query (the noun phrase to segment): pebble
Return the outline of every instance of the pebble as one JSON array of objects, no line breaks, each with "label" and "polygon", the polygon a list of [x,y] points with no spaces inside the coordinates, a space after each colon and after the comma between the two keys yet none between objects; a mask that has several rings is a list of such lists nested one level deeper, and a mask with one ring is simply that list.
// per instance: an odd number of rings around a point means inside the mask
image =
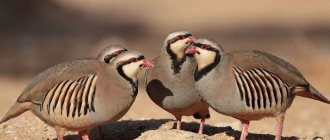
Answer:
[{"label": "pebble", "polygon": [[2,128],[5,129],[8,127],[8,124],[4,124]]},{"label": "pebble", "polygon": [[15,132],[8,130],[7,131],[6,129],[5,134],[13,134]]},{"label": "pebble", "polygon": [[44,132],[48,131],[48,128],[46,126],[43,130]]}]

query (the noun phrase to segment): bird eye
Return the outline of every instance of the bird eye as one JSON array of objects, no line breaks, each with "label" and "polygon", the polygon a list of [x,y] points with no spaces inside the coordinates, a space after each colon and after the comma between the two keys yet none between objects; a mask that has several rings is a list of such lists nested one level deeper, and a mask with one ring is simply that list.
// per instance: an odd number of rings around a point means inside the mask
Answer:
[{"label": "bird eye", "polygon": [[130,61],[133,62],[137,62],[137,58],[131,58]]},{"label": "bird eye", "polygon": [[201,46],[202,49],[207,49],[208,47],[209,46],[204,44],[202,45]]},{"label": "bird eye", "polygon": [[178,38],[179,40],[180,38],[180,40],[184,38],[184,36],[183,35],[179,35]]}]

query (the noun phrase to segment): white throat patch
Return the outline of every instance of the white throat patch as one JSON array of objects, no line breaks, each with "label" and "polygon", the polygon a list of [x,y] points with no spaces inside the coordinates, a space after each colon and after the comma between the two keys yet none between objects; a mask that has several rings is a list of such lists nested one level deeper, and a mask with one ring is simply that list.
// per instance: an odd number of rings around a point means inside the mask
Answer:
[{"label": "white throat patch", "polygon": [[131,79],[136,79],[139,71],[140,69],[140,65],[142,64],[142,60],[136,62],[134,62],[127,64],[122,67],[124,74]]},{"label": "white throat patch", "polygon": [[174,52],[172,53],[176,54],[179,59],[183,58],[185,54],[184,53],[185,50],[189,45],[185,43],[190,39],[188,38],[185,39],[176,41],[176,42],[171,44],[170,49]]},{"label": "white throat patch", "polygon": [[196,61],[198,65],[198,68],[199,70],[204,68],[214,62],[215,56],[216,58],[216,53],[212,51],[205,50],[200,48],[197,48],[200,54],[196,53],[195,56]]}]

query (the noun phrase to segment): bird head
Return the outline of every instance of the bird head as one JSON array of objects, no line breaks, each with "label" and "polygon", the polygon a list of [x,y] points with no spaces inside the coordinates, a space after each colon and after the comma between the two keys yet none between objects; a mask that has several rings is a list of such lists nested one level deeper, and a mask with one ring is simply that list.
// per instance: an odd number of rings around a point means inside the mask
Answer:
[{"label": "bird head", "polygon": [[112,63],[116,68],[119,74],[125,78],[136,79],[138,73],[142,68],[147,67],[154,67],[154,66],[150,61],[146,60],[144,56],[141,53],[133,51],[128,51],[130,52],[125,52],[115,58],[112,62]]},{"label": "bird head", "polygon": [[173,32],[169,34],[166,38],[164,43],[164,47],[165,47],[167,52],[171,57],[171,59],[179,59],[183,58],[185,54],[184,54],[186,49],[196,40],[191,34],[190,32],[184,31],[179,31],[177,32]]},{"label": "bird head", "polygon": [[221,57],[219,56],[224,53],[223,49],[222,48],[219,44],[214,41],[213,41],[206,39],[197,39],[185,52],[186,55],[190,55],[194,57],[197,63],[198,67],[199,68],[201,69],[212,63],[216,60],[217,57]]}]

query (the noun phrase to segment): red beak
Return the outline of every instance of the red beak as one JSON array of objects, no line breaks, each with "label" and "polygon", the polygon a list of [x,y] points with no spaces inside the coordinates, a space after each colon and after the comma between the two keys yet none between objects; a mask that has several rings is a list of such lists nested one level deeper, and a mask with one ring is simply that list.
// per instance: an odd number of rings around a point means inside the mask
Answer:
[{"label": "red beak", "polygon": [[149,67],[147,68],[153,67],[155,66],[151,63],[151,62],[147,60],[143,60],[142,66],[145,67]]},{"label": "red beak", "polygon": [[189,36],[189,40],[185,43],[190,45],[193,44],[196,40],[196,38],[195,38],[191,36],[190,38]]},{"label": "red beak", "polygon": [[195,46],[191,46],[193,47],[189,47],[185,52],[185,54],[190,55],[194,55],[195,53],[199,53],[198,52]]}]

